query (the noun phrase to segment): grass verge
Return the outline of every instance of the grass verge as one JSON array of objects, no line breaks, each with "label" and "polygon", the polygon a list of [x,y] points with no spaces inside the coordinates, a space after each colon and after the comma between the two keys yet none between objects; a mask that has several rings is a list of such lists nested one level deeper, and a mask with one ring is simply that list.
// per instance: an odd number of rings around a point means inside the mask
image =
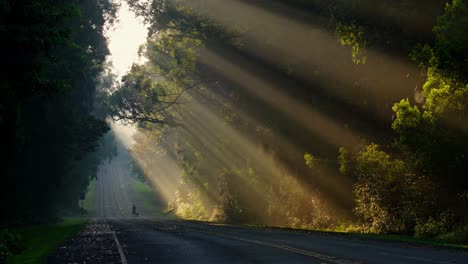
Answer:
[{"label": "grass verge", "polygon": [[367,238],[384,240],[397,241],[411,243],[424,244],[426,245],[447,247],[456,248],[461,248],[468,249],[468,244],[452,243],[454,242],[442,240],[434,238],[419,238],[410,236],[391,234],[361,234],[349,233],[349,234],[361,237]]},{"label": "grass verge", "polygon": [[25,249],[23,252],[17,255],[9,256],[6,261],[6,264],[36,264],[46,263],[48,255],[62,242],[82,229],[88,221],[84,219],[67,219],[57,224],[28,227],[9,230],[12,232],[19,234],[24,243]]},{"label": "grass verge", "polygon": [[269,226],[259,225],[244,225],[246,226],[256,228],[274,229],[289,230],[304,231],[322,233],[322,234],[339,235],[351,238],[370,239],[387,241],[406,242],[404,243],[418,244],[430,246],[443,247],[455,248],[464,249],[468,249],[468,244],[464,243],[453,242],[453,241],[434,238],[420,238],[406,235],[388,234],[361,233],[346,231],[340,229],[336,230],[326,229],[314,229],[298,227]]},{"label": "grass verge", "polygon": [[83,202],[83,206],[86,211],[87,211],[88,215],[93,215],[95,211],[95,193],[96,185],[96,181],[94,178],[89,184],[85,198],[85,199]]}]

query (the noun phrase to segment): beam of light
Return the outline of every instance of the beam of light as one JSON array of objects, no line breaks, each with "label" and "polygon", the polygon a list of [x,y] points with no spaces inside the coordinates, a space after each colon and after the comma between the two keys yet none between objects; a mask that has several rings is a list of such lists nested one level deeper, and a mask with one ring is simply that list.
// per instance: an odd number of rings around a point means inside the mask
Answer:
[{"label": "beam of light", "polygon": [[[387,110],[380,110],[375,113],[383,118],[388,116],[389,107],[388,102],[395,102],[412,94],[414,89],[418,84],[420,70],[414,65],[409,63],[408,59],[388,55],[375,49],[367,49],[367,64],[357,66],[352,63],[349,49],[340,45],[335,35],[324,29],[307,24],[282,16],[267,11],[254,5],[249,4],[244,1],[228,0],[207,0],[203,1],[190,1],[186,4],[202,15],[213,19],[229,29],[246,29],[247,33],[243,38],[243,50],[251,53],[272,65],[278,65],[286,69],[294,69],[294,75],[313,83],[324,81],[331,81],[336,84],[327,87],[329,92],[355,105],[362,105],[374,114],[376,105]],[[355,80],[353,87],[345,87],[351,80]],[[373,102],[367,102],[363,101],[365,97],[372,98]],[[387,45],[396,45],[396,43],[387,43]]]},{"label": "beam of light", "polygon": [[425,3],[425,12],[415,12],[405,15],[395,14],[400,9],[408,10],[411,9],[420,8],[421,3],[417,1],[412,1],[415,3],[407,3],[409,2],[399,3],[396,1],[390,4],[382,1],[369,0],[359,1],[359,9],[357,9],[353,1],[345,0],[331,1],[327,0],[317,1],[309,1],[305,4],[304,1],[293,1],[275,0],[271,1],[255,0],[235,0],[269,10],[291,19],[300,20],[310,18],[310,11],[329,13],[326,9],[330,10],[337,6],[345,7],[359,17],[366,21],[372,22],[376,21],[380,24],[396,26],[403,32],[409,34],[428,35],[432,34],[432,27],[433,19],[439,15],[443,7],[443,3],[436,4],[432,3]]},{"label": "beam of light", "polygon": [[109,120],[108,122],[110,125],[112,131],[117,138],[127,149],[131,147],[134,143],[135,142],[133,138],[137,130],[136,130],[135,126],[131,125],[123,125],[120,121],[114,122]]},{"label": "beam of light", "polygon": [[[351,63],[349,50],[339,45],[335,36],[325,30],[284,17],[243,2],[231,0],[216,1],[206,0],[202,9],[196,0],[190,3],[198,12],[214,19],[229,28],[248,28],[248,33],[243,39],[245,51],[252,53],[271,64],[294,69],[294,75],[314,83],[319,79],[333,80],[340,84],[349,83],[350,79],[360,81],[353,89],[343,89],[344,85],[335,85],[330,88],[330,93],[361,106],[364,95],[373,99],[376,104],[387,102],[393,98],[399,98],[407,92],[408,81],[407,74],[413,77],[418,70],[400,58],[389,56],[375,50],[369,50],[367,54],[369,64],[357,66]],[[188,140],[198,142],[196,147],[204,147],[204,152],[217,168],[224,167],[234,170],[247,166],[245,157],[250,157],[253,167],[259,170],[258,181],[263,184],[253,185],[250,178],[237,176],[244,195],[248,195],[256,208],[262,206],[255,203],[255,198],[267,199],[270,191],[266,186],[281,188],[283,183],[287,182],[288,192],[304,193],[307,200],[314,196],[314,190],[303,185],[297,180],[299,176],[289,170],[269,153],[263,153],[255,141],[229,125],[218,115],[194,98],[180,108],[187,129],[167,138],[165,144],[158,144],[146,133],[138,132],[136,137],[141,136],[135,144],[128,144],[132,149],[131,153],[166,202],[172,201],[175,197],[175,193],[183,187],[189,192],[205,182],[196,182],[192,185],[181,185],[180,178],[183,168],[174,152],[174,142]],[[220,73],[227,79],[241,86],[249,87],[248,92],[266,102],[334,146],[354,146],[360,142],[360,133],[344,128],[329,116],[294,99],[285,90],[257,77],[254,73],[245,70],[218,54],[207,49],[202,51],[200,59],[202,63],[220,69]],[[216,207],[217,188],[212,186],[205,195],[208,207]],[[345,182],[340,182],[333,178],[325,178],[324,183],[339,194]],[[117,62],[120,74],[126,71],[131,63]],[[210,171],[210,184],[216,183],[215,177],[222,172]],[[129,39],[136,39],[127,34],[124,41],[118,41],[127,45]],[[287,145],[288,140],[283,138],[284,144]],[[113,57],[117,57],[117,52],[113,52]]]},{"label": "beam of light", "polygon": [[[268,184],[275,186],[285,177],[290,178],[294,181],[300,177],[291,172],[270,154],[264,152],[254,138],[250,138],[226,123],[222,118],[200,103],[196,100],[192,100],[189,107],[190,111],[187,120],[192,136],[200,138],[203,143],[210,149],[220,148],[225,141],[230,142],[216,155],[224,159],[223,165],[229,168],[235,168],[247,156],[255,157],[251,162],[262,171],[266,172],[268,176],[260,179]],[[346,194],[342,191],[347,189],[352,182],[342,179],[337,175],[329,170],[325,171],[326,177],[314,180],[319,181],[330,197],[337,201],[343,201],[347,199]],[[274,135],[278,145],[285,146],[293,153],[299,154],[301,162],[303,153],[290,143],[289,140],[277,135]],[[250,119],[248,115],[242,111],[236,110],[240,113],[243,119],[254,124],[259,124],[259,121]],[[260,193],[266,192],[266,190],[251,190],[249,191]],[[301,187],[300,191],[307,192],[311,191]],[[299,185],[293,188],[299,188]],[[244,183],[249,186],[247,182]],[[239,74],[238,77],[242,78]]]},{"label": "beam of light", "polygon": [[292,119],[303,125],[308,129],[321,137],[329,143],[336,146],[338,148],[342,146],[354,146],[360,142],[360,137],[353,132],[345,129],[331,118],[307,106],[291,97],[273,84],[267,82],[258,78],[254,74],[244,70],[207,49],[204,49],[200,57],[201,62],[205,64],[210,65],[214,68],[222,69],[222,73],[224,77],[242,86],[249,87],[248,91],[278,109],[287,114]]},{"label": "beam of light", "polygon": [[[256,208],[258,212],[262,212],[261,204],[256,204],[256,201],[267,200],[270,191],[267,186],[274,186],[279,189],[286,181],[288,185],[287,193],[303,193],[305,197],[314,197],[314,192],[298,181],[298,176],[288,170],[270,153],[265,153],[256,142],[225,122],[222,117],[192,97],[190,101],[181,106],[185,130],[173,138],[166,138],[166,146],[162,145],[157,146],[144,140],[138,140],[142,146],[146,146],[145,150],[135,154],[139,160],[145,160],[145,174],[154,180],[161,190],[170,190],[174,193],[174,186],[178,186],[179,176],[181,171],[176,160],[171,162],[167,155],[163,161],[153,153],[155,148],[166,148],[167,153],[173,151],[172,140],[187,140],[191,142],[199,141],[199,145],[193,146],[207,156],[203,157],[209,161],[209,175],[204,175],[204,180],[211,182],[216,182],[216,178],[222,171],[215,171],[224,168],[232,171],[251,166],[256,170],[256,180],[240,176],[232,175],[228,177],[236,177],[236,181],[241,189],[244,196],[249,197],[252,206]],[[205,197],[208,201],[207,207],[212,208],[216,206],[219,191],[216,186],[212,186]],[[326,183],[339,194],[343,186],[327,179]],[[165,164],[171,164],[176,170],[167,170],[161,169],[161,161]],[[259,184],[252,185],[252,180],[258,181]],[[198,185],[191,187],[187,184],[185,188],[194,188]],[[159,164],[151,168],[149,164]],[[164,196],[170,196],[170,191]],[[268,218],[263,220],[268,222]]]},{"label": "beam of light", "polygon": [[145,177],[149,179],[154,187],[156,192],[160,194],[166,203],[166,204],[172,201],[179,185],[179,178],[182,172],[182,170],[176,160],[169,156],[163,146],[157,142],[149,133],[141,132],[137,132],[135,136],[136,143],[132,148],[130,153],[132,156],[138,163],[144,173]]},{"label": "beam of light", "polygon": [[[130,159],[134,159],[139,167],[143,170],[146,178],[151,182],[156,194],[161,196],[166,204],[174,199],[174,195],[180,186],[179,180],[182,170],[177,161],[167,156],[153,151],[158,149],[159,147],[148,134],[140,133],[134,125],[124,125],[120,122],[115,122],[109,121],[111,128],[117,139],[124,147],[125,151],[129,150],[130,157],[127,157],[119,162],[111,162],[111,164],[103,165],[103,169],[102,174],[110,177],[112,185],[124,174],[128,177],[134,173],[130,171],[129,165]],[[133,63],[145,63],[147,59],[138,56],[139,47],[146,42],[147,33],[148,31],[145,24],[130,10],[127,4],[123,1],[118,12],[118,20],[115,26],[107,31],[106,35],[109,41],[108,45],[111,55],[109,59],[113,68],[113,72],[116,73],[119,79],[128,72]],[[117,199],[124,200],[128,200],[128,194],[122,192]],[[145,145],[141,147],[142,141]],[[134,138],[139,139],[136,142]]]},{"label": "beam of light", "polygon": [[[230,125],[217,113],[198,101],[197,97],[193,96],[178,107],[185,129],[181,131],[171,131],[163,142],[159,142],[149,131],[139,131],[135,132],[134,128],[113,124],[113,129],[120,141],[127,141],[126,146],[130,148],[130,152],[154,187],[156,192],[161,195],[166,203],[173,202],[177,191],[194,192],[205,182],[181,185],[180,179],[183,169],[175,154],[175,142],[187,140],[193,143],[198,142],[196,147],[210,160],[209,166],[215,169],[223,168],[234,170],[247,166],[245,157],[250,157],[248,162],[257,171],[260,184],[252,185],[251,179],[234,175],[237,183],[241,186],[243,195],[251,201],[268,200],[270,190],[265,186],[274,186],[279,189],[282,184],[287,184],[288,192],[303,194],[304,199],[311,199],[316,196],[313,191],[298,181],[299,176],[290,171],[285,167],[270,153],[265,153],[259,144]],[[331,173],[322,182],[328,190],[340,199],[345,182],[337,181]],[[205,207],[212,209],[217,207],[219,191],[217,187],[212,185],[204,195]],[[211,171],[209,177],[205,174],[205,179],[213,184],[221,171]],[[226,70],[244,80],[253,81],[245,78],[244,73],[229,68],[222,65]],[[277,223],[263,214],[263,223]],[[258,212],[262,212],[262,205],[251,202]],[[251,83],[262,90],[266,84],[259,86],[257,80]],[[284,137],[282,145],[288,145],[288,141]],[[248,114],[241,113],[248,120]],[[248,122],[257,122],[251,118]],[[310,111],[302,114],[310,115]],[[290,105],[296,102],[289,102]],[[281,97],[284,95],[275,95]]]}]

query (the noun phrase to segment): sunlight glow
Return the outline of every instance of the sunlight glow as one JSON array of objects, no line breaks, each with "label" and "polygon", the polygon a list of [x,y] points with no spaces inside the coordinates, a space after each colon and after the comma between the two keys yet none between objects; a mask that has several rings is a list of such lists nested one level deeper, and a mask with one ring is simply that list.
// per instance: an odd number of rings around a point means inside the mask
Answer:
[{"label": "sunlight glow", "polygon": [[123,125],[120,121],[114,122],[110,121],[109,123],[112,130],[116,136],[119,141],[127,148],[129,148],[134,144],[134,140],[133,137],[136,132],[136,130],[135,126],[131,125]]},{"label": "sunlight glow", "polygon": [[109,49],[111,53],[110,61],[112,61],[115,72],[120,78],[127,73],[133,63],[144,62],[144,58],[138,58],[138,47],[146,42],[147,31],[148,31],[142,20],[137,18],[133,12],[129,10],[128,5],[123,1],[118,14],[118,20],[115,26],[107,32],[107,34],[109,41]]},{"label": "sunlight glow", "polygon": [[[420,70],[405,58],[386,54],[376,49],[368,48],[367,52],[367,62],[373,62],[359,65],[359,71],[356,64],[352,63],[349,47],[341,46],[333,31],[313,25],[301,22],[292,17],[283,16],[261,8],[247,1],[227,0],[220,1],[216,0],[196,0],[186,2],[189,6],[202,15],[210,18],[231,30],[237,30],[241,32],[247,29],[247,33],[242,38],[242,49],[258,58],[270,64],[281,68],[302,79],[314,84],[326,82],[328,92],[354,105],[364,105],[367,110],[383,118],[387,117],[390,109],[390,105],[383,105],[389,101],[397,101],[403,98],[412,96],[414,87],[418,85]],[[342,85],[353,79],[358,80],[352,88]],[[363,102],[363,96],[372,96],[373,102]]]}]

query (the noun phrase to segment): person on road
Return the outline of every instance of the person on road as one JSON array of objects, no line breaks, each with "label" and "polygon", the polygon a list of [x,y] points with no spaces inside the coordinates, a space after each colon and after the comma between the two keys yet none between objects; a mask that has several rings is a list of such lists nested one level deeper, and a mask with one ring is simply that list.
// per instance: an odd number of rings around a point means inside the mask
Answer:
[{"label": "person on road", "polygon": [[137,215],[136,207],[134,203],[132,207],[132,213],[133,215]]}]

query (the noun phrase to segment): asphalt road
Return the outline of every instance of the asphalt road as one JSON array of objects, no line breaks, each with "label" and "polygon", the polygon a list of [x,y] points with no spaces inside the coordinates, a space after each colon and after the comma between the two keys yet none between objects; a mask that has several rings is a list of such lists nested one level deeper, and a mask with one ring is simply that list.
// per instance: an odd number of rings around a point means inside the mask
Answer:
[{"label": "asphalt road", "polygon": [[98,178],[96,192],[96,208],[95,217],[106,222],[115,235],[116,241],[115,245],[119,250],[121,262],[128,263],[383,263],[468,263],[468,251],[439,248],[402,243],[353,238],[346,236],[294,230],[255,228],[219,225],[211,223],[205,223],[161,218],[156,216],[142,206],[138,204],[140,216],[136,217],[131,215],[131,207],[135,200],[135,195],[130,187],[130,178],[124,169],[109,166]]}]

